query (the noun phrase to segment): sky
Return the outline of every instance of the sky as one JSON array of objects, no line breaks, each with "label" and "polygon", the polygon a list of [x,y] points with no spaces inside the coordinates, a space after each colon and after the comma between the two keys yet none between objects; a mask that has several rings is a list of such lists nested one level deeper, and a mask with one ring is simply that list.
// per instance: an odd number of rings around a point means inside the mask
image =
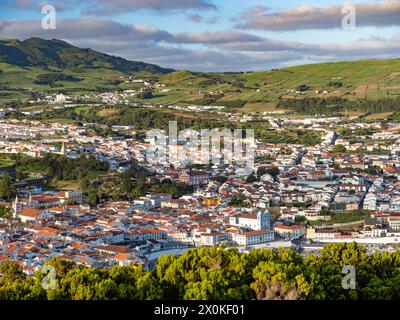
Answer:
[{"label": "sky", "polygon": [[[309,1],[290,0],[98,0],[0,0],[0,39],[17,39],[22,40],[32,37],[39,37],[47,39],[61,39],[82,48],[89,48],[135,61],[142,61],[180,70],[205,71],[256,71],[302,64],[347,60],[395,58],[400,56],[400,0],[355,0],[349,1],[327,0]],[[46,4],[55,7],[55,29],[43,29],[42,20],[48,21],[48,14],[42,10]]]}]

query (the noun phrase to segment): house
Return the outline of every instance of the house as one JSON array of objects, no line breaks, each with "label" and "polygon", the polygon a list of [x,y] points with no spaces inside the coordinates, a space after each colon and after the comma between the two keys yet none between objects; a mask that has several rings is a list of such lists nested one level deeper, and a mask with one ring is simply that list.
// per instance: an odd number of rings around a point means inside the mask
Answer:
[{"label": "house", "polygon": [[200,241],[202,245],[209,246],[217,245],[223,241],[225,241],[227,240],[227,236],[225,233],[221,232],[211,232],[209,233],[204,233],[200,235]]},{"label": "house", "polygon": [[144,207],[149,209],[153,208],[157,208],[160,207],[163,201],[168,201],[172,199],[172,196],[169,194],[157,194],[153,193],[155,194],[148,194],[145,196],[141,197],[138,199],[134,200],[134,204],[138,204]]},{"label": "house", "polygon": [[188,205],[187,201],[186,201],[182,199],[171,199],[169,200],[165,200],[161,201],[161,208],[182,209],[184,208]]},{"label": "house", "polygon": [[383,228],[374,228],[366,227],[365,229],[360,231],[361,235],[365,238],[369,238],[384,237],[387,235],[387,229]]},{"label": "house", "polygon": [[394,230],[400,230],[400,213],[390,213],[388,217],[388,223],[390,228]]},{"label": "house", "polygon": [[60,200],[60,204],[69,204],[74,203],[81,204],[83,196],[81,191],[75,190],[77,191],[62,191],[57,194],[57,195]]},{"label": "house", "polygon": [[30,221],[37,221],[43,219],[49,218],[53,216],[53,214],[45,210],[42,210],[30,208],[24,208],[16,215],[22,220],[20,221],[24,223]]},{"label": "house", "polygon": [[383,171],[384,175],[391,176],[396,176],[398,179],[400,176],[400,169],[398,169],[394,167],[390,166],[387,166],[383,168]]},{"label": "house", "polygon": [[245,246],[259,244],[269,242],[274,240],[274,234],[272,231],[268,230],[253,230],[255,231],[250,231],[242,233],[236,233],[232,234],[232,240],[241,246]]},{"label": "house", "polygon": [[304,226],[296,225],[289,225],[291,226],[285,225],[275,225],[274,230],[275,234],[281,237],[292,240],[297,239],[305,235],[306,231]]},{"label": "house", "polygon": [[209,181],[209,175],[207,172],[201,171],[193,171],[189,172],[182,172],[179,176],[179,181],[186,184],[190,186],[195,186],[207,184]]},{"label": "house", "polygon": [[150,229],[149,229],[130,230],[126,232],[125,237],[128,241],[141,241],[139,242],[145,241],[149,239],[154,239],[156,240],[164,238],[165,231],[156,228],[152,228]]},{"label": "house", "polygon": [[326,240],[338,238],[340,236],[340,232],[333,229],[317,229],[313,227],[309,227],[311,228],[307,228],[307,239],[314,240]]}]

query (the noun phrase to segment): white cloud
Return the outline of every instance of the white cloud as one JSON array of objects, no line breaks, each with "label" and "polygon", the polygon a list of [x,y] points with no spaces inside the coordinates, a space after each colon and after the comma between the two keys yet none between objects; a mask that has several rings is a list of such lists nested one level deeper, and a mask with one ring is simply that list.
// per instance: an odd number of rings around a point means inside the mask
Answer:
[{"label": "white cloud", "polygon": [[[342,12],[343,4],[326,7],[318,7],[307,5],[276,12],[270,12],[270,8],[259,6],[245,12],[240,16],[234,19],[237,23],[236,27],[246,29],[275,30],[275,31],[286,30],[317,29],[322,29],[341,28],[344,15]],[[396,0],[386,0],[374,3],[356,3],[352,4],[356,10],[356,22],[357,26],[389,26],[400,25],[400,1]]]},{"label": "white cloud", "polygon": [[164,67],[169,67],[199,71],[231,71],[260,70],[278,67],[302,61],[318,62],[323,61],[351,60],[363,58],[384,58],[397,57],[400,50],[400,36],[386,38],[381,36],[362,39],[346,43],[316,44],[293,41],[278,41],[243,32],[225,31],[192,33],[194,32],[172,33],[152,27],[139,25],[123,24],[111,20],[97,19],[68,19],[57,21],[57,30],[42,30],[40,21],[10,21],[0,20],[0,37],[24,39],[34,36],[50,39],[56,38],[65,40],[79,47],[90,48],[129,59],[159,64]]}]

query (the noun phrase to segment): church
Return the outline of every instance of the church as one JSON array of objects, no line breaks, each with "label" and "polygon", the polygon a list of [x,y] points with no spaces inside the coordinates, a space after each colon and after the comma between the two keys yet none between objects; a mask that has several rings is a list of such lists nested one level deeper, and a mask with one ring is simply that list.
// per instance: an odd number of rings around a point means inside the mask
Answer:
[{"label": "church", "polygon": [[259,209],[258,213],[246,213],[234,215],[229,218],[229,224],[233,226],[237,226],[254,230],[270,230],[271,226],[270,225],[270,214],[268,210]]}]

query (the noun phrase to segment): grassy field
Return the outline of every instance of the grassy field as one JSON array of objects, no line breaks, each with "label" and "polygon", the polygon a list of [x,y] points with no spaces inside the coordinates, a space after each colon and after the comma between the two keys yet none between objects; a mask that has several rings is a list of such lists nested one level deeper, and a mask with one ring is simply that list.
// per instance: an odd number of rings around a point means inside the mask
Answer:
[{"label": "grassy field", "polygon": [[349,211],[339,212],[332,214],[332,219],[327,221],[323,220],[308,221],[311,225],[315,226],[320,225],[330,225],[335,224],[350,223],[363,220],[370,217],[371,216],[370,212],[361,210],[359,211]]},{"label": "grassy field", "polygon": [[[160,92],[154,89],[153,98],[139,101],[157,104],[203,104],[226,105],[233,110],[246,113],[275,111],[278,100],[282,97],[288,97],[293,99],[341,97],[349,100],[364,99],[376,99],[386,97],[397,97],[400,93],[400,58],[389,60],[372,60],[305,65],[262,72],[246,73],[195,73],[187,71],[178,71],[163,75],[143,73],[137,73],[129,75],[114,70],[99,68],[86,69],[78,73],[68,69],[63,70],[63,73],[81,79],[81,81],[56,81],[56,87],[48,85],[39,85],[34,82],[40,74],[61,71],[56,69],[24,68],[0,62],[0,103],[15,100],[27,101],[32,98],[31,93],[38,92],[49,94],[53,94],[64,91],[72,95],[79,95],[87,92],[138,89],[138,84],[125,82],[128,76],[140,77],[164,83],[169,92]],[[308,86],[307,90],[301,93],[297,92],[298,87],[303,85]],[[362,114],[362,110],[350,110],[349,115]],[[244,101],[236,106],[231,102]]]},{"label": "grassy field", "polygon": [[[206,95],[214,95],[220,91],[224,92],[223,97],[218,99],[216,103],[224,101],[245,100],[246,104],[237,111],[244,112],[264,112],[276,110],[276,105],[279,98],[285,96],[297,99],[308,97],[322,98],[339,97],[351,100],[362,99],[375,99],[387,97],[394,97],[400,93],[400,58],[390,60],[373,60],[316,64],[299,66],[262,72],[240,74],[197,74],[184,71],[176,72],[162,76],[160,80],[167,85],[171,92],[168,97],[159,97],[149,100],[162,103],[171,101],[171,96],[176,98],[175,101],[190,100]],[[296,93],[297,88],[302,85],[306,85],[310,88],[302,93]],[[348,115],[360,115],[363,111],[351,110]],[[340,82],[340,86],[336,87],[331,83]],[[215,83],[211,83],[213,78]],[[236,83],[240,83],[239,88]]]}]

